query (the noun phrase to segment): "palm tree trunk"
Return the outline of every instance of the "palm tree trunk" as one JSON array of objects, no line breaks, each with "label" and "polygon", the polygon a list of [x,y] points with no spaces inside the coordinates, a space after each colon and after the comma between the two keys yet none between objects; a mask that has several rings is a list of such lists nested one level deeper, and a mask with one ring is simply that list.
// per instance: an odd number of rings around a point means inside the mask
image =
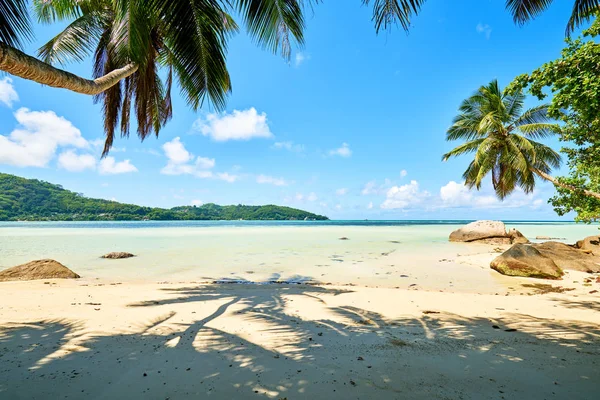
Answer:
[{"label": "palm tree trunk", "polygon": [[94,80],[85,79],[66,71],[54,67],[3,43],[0,43],[0,70],[25,79],[34,81],[48,86],[67,89],[78,93],[90,95],[95,95],[100,93],[115,85],[121,80],[133,74],[139,67],[134,64],[129,64]]},{"label": "palm tree trunk", "polygon": [[585,196],[593,197],[600,200],[600,193],[593,192],[588,190],[578,188],[572,185],[566,184],[559,181],[555,178],[548,174],[538,169],[532,169],[533,172],[542,178],[553,183],[555,185],[568,190],[574,191],[578,191],[582,192]]}]

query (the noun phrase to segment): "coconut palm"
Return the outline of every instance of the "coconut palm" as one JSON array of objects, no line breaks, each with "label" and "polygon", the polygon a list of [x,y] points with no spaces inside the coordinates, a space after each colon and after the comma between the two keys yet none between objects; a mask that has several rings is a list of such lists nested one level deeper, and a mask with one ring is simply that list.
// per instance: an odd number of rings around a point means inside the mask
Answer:
[{"label": "coconut palm", "polygon": [[[444,161],[461,155],[474,153],[475,157],[464,172],[465,186],[480,189],[483,181],[487,175],[491,173],[493,187],[498,198],[503,199],[519,187],[527,194],[535,189],[536,177],[549,181],[558,186],[572,190],[581,190],[563,183],[550,175],[551,169],[560,167],[561,159],[560,155],[549,147],[537,141],[560,133],[561,127],[547,116],[548,105],[542,105],[523,111],[525,96],[520,92],[509,96],[499,89],[498,82],[495,80],[482,87],[470,97],[463,101],[459,109],[460,113],[454,119],[452,126],[448,129],[446,137],[447,141],[464,140],[465,142],[442,156]],[[584,191],[586,195],[600,198],[600,194]]]},{"label": "coconut palm", "polygon": [[[39,50],[40,60],[23,53],[19,48],[33,36],[29,17],[27,0],[0,0],[0,70],[42,84],[94,96],[103,103],[106,139],[104,154],[110,149],[117,127],[123,135],[128,136],[131,107],[135,110],[139,136],[143,139],[153,132],[157,134],[172,114],[170,97],[173,78],[177,81],[183,95],[194,111],[208,99],[218,110],[223,108],[231,86],[226,64],[227,41],[238,28],[229,13],[239,14],[249,33],[259,45],[290,59],[292,40],[301,46],[304,42],[305,10],[321,0],[34,0],[35,14],[41,22],[69,21],[69,25]],[[398,23],[407,31],[412,17],[417,14],[426,0],[361,0],[363,4],[373,8],[373,19],[377,32]],[[543,11],[553,1],[549,0],[507,0],[507,6],[517,22],[522,23]],[[94,79],[86,79],[53,66],[84,59],[94,52]],[[600,5],[600,0],[575,0],[570,27],[580,24]]]}]

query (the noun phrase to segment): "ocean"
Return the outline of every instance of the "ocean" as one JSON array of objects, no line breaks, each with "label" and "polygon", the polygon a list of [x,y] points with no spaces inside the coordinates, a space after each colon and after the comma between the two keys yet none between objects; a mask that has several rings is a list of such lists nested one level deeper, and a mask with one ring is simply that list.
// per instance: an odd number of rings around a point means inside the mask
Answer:
[{"label": "ocean", "polygon": [[[227,281],[261,283],[274,281],[346,284],[350,282],[367,286],[406,287],[413,284],[440,280],[457,288],[461,285],[460,274],[473,274],[477,267],[481,286],[493,290],[503,278],[485,265],[473,265],[472,261],[462,262],[460,257],[490,251],[488,246],[447,242],[449,233],[469,221],[374,221],[206,221],[86,222],[0,222],[0,268],[6,268],[36,259],[49,258],[57,260],[89,280],[152,281]],[[526,237],[549,236],[570,243],[598,232],[598,226],[563,222],[506,221],[507,228],[518,228]],[[106,260],[99,257],[111,251],[124,251],[136,254],[135,258],[120,260]]]}]

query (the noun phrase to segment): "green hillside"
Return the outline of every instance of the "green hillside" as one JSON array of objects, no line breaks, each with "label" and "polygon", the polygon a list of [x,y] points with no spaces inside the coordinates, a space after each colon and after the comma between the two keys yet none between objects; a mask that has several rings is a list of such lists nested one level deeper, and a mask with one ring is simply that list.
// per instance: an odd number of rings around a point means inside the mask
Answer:
[{"label": "green hillside", "polygon": [[168,209],[145,207],[106,200],[88,198],[80,194],[65,189],[58,185],[34,179],[27,179],[12,175],[0,173],[0,221],[14,221],[18,220],[37,221],[89,221],[112,220],[275,220],[326,220],[327,217],[292,208],[272,205],[258,206],[247,206],[241,205],[221,206],[214,204],[206,204],[202,206],[185,206]]}]

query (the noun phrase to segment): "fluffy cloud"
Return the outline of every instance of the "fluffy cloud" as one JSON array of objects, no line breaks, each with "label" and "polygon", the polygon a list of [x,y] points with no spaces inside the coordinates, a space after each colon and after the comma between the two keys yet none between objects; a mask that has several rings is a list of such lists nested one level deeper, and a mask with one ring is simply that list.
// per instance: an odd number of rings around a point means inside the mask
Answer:
[{"label": "fluffy cloud", "polygon": [[408,172],[404,169],[400,171],[400,175],[402,178],[407,176]]},{"label": "fluffy cloud", "polygon": [[349,157],[352,155],[352,151],[350,148],[348,143],[343,143],[341,147],[334,149],[330,150],[329,153],[330,156],[334,156]]},{"label": "fluffy cloud", "polygon": [[470,190],[462,183],[458,183],[454,181],[450,181],[445,185],[440,188],[441,207],[454,208],[458,208],[462,207],[469,208],[513,208],[524,207],[539,208],[545,201],[535,198],[535,194],[526,194],[518,187],[511,196],[502,201],[492,194],[480,194],[480,192]]},{"label": "fluffy cloud", "polygon": [[196,200],[192,200],[190,204],[193,206],[201,206],[205,203],[203,201],[195,199]]},{"label": "fluffy cloud", "polygon": [[165,175],[192,175],[198,178],[222,180],[226,182],[232,183],[238,180],[239,176],[224,172],[216,173],[212,171],[216,164],[215,159],[200,156],[196,157],[186,149],[178,136],[171,141],[163,144],[163,150],[168,160],[166,165],[160,172]]},{"label": "fluffy cloud", "polygon": [[316,201],[318,200],[318,196],[313,192],[312,192],[306,197],[307,201],[312,202]]},{"label": "fluffy cloud", "polygon": [[260,184],[270,184],[276,186],[287,186],[288,182],[284,179],[261,174],[256,177],[256,182]]},{"label": "fluffy cloud", "polygon": [[487,24],[478,23],[476,27],[476,31],[481,34],[484,34],[487,40],[488,39],[489,39],[491,35],[492,31],[492,28]]},{"label": "fluffy cloud", "polygon": [[180,175],[187,174],[194,175],[201,178],[209,178],[213,176],[212,171],[208,171],[216,165],[215,159],[203,157],[196,157],[187,150],[179,137],[175,137],[172,141],[166,143],[162,146],[166,157],[168,158],[167,164],[161,171],[162,174],[169,175]]},{"label": "fluffy cloud", "polygon": [[0,80],[0,102],[4,104],[9,107],[12,107],[13,103],[19,100],[19,97],[12,84],[12,80],[10,77],[6,77]]},{"label": "fluffy cloud", "polygon": [[341,188],[336,190],[336,195],[340,196],[344,196],[345,195],[348,193],[348,189],[346,188]]},{"label": "fluffy cloud", "polygon": [[431,196],[428,192],[420,190],[418,182],[413,179],[409,184],[398,186],[393,186],[386,192],[386,200],[381,205],[381,209],[400,209],[411,208],[422,203],[426,199]]},{"label": "fluffy cloud", "polygon": [[264,112],[259,114],[254,107],[246,110],[234,110],[232,114],[224,113],[219,114],[215,113],[208,114],[205,118],[201,118],[195,121],[193,128],[201,133],[202,135],[211,137],[214,141],[243,140],[249,140],[253,138],[272,138],[273,136],[267,122],[267,116]]},{"label": "fluffy cloud", "polygon": [[303,151],[304,151],[304,145],[298,144],[294,144],[294,142],[290,141],[286,141],[282,142],[275,142],[272,147],[275,149],[282,149],[290,151],[299,153]]},{"label": "fluffy cloud", "polygon": [[368,206],[367,204],[367,209],[373,209],[374,205],[373,202],[369,202]]},{"label": "fluffy cloud", "polygon": [[98,170],[100,174],[105,175],[111,175],[129,173],[136,172],[139,170],[130,162],[129,158],[123,161],[117,162],[114,157],[108,156],[101,160],[98,166]]},{"label": "fluffy cloud", "polygon": [[46,167],[54,157],[59,147],[87,148],[89,144],[82,136],[80,131],[69,121],[51,111],[31,111],[26,108],[22,108],[13,113],[19,125],[7,136],[0,135],[0,163],[21,167]]},{"label": "fluffy cloud", "polygon": [[73,150],[68,150],[61,153],[58,158],[58,167],[66,170],[72,172],[80,172],[88,169],[92,170],[96,168],[96,159],[93,155],[87,154],[78,154]]}]

